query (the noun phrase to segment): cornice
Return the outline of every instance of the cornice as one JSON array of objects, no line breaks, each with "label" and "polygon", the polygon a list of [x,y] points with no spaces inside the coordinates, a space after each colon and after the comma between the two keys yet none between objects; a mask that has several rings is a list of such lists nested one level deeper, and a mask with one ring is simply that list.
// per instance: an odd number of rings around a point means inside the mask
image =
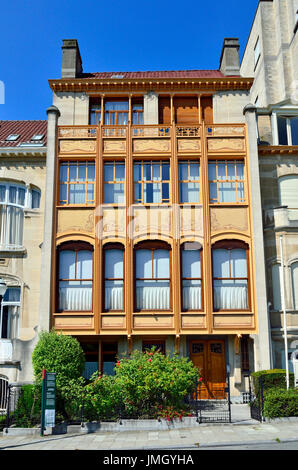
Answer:
[{"label": "cornice", "polygon": [[258,148],[258,152],[260,155],[273,154],[286,154],[288,155],[293,154],[297,154],[298,156],[298,146],[284,146],[276,145],[278,146],[263,145],[259,145]]},{"label": "cornice", "polygon": [[146,92],[150,91],[171,92],[183,90],[190,91],[204,92],[209,91],[236,90],[249,90],[253,83],[254,78],[234,77],[228,77],[212,78],[171,79],[116,79],[96,79],[92,78],[84,79],[77,78],[49,79],[50,88],[55,92],[84,92],[88,93],[101,92],[109,92],[113,91],[124,92],[142,91]]},{"label": "cornice", "polygon": [[47,152],[47,147],[41,147],[37,148],[31,147],[0,147],[0,158],[3,157],[15,157],[22,158],[27,157],[25,158],[34,157],[44,157],[45,159]]}]

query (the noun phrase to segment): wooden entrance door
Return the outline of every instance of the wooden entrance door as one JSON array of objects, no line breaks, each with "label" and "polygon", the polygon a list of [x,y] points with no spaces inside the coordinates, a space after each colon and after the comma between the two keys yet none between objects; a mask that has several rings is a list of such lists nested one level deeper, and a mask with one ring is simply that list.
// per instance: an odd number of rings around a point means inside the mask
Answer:
[{"label": "wooden entrance door", "polygon": [[200,391],[200,399],[226,399],[226,394],[225,390],[226,384],[226,372],[225,357],[224,340],[192,340],[190,343],[190,357],[195,366],[197,366],[200,371],[202,380],[198,389],[198,394]]}]

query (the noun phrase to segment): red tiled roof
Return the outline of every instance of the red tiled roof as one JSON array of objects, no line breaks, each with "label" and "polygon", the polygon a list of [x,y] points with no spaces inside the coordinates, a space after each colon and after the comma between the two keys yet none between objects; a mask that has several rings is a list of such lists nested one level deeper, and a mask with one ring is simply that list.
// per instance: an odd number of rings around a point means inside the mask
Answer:
[{"label": "red tiled roof", "polygon": [[146,79],[150,78],[154,79],[171,78],[175,79],[182,78],[180,79],[189,78],[217,78],[226,77],[223,73],[218,70],[182,70],[180,71],[149,71],[127,72],[105,72],[85,73],[81,73],[77,78],[84,78],[107,79],[119,78],[128,79]]},{"label": "red tiled roof", "polygon": [[[6,121],[0,121],[0,147],[18,147],[22,143],[29,143],[34,135],[39,134],[44,136],[38,143],[46,146],[47,142],[47,120],[35,120],[13,121],[8,120]],[[7,137],[12,134],[16,134],[19,135],[18,139],[13,141],[6,141]]]}]

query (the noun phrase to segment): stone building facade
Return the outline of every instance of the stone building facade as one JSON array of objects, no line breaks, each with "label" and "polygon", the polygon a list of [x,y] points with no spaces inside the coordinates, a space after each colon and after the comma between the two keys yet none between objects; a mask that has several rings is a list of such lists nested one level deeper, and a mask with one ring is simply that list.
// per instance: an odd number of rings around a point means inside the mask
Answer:
[{"label": "stone building facade", "polygon": [[[298,346],[298,137],[298,0],[272,0],[259,3],[241,64],[241,73],[254,77],[254,83],[250,91],[251,101],[255,106],[258,129],[258,148],[264,231],[264,236],[269,316],[271,333],[272,362],[275,367],[286,368],[285,352],[288,348],[288,360],[293,352]],[[293,365],[289,359],[290,371]],[[284,340],[287,332],[287,341]]]},{"label": "stone building facade", "polygon": [[41,246],[43,239],[46,167],[47,121],[0,121],[0,273],[1,283],[6,287],[6,292],[0,299],[1,314],[0,319],[0,375],[8,378],[9,382],[24,382],[32,380],[32,366],[31,355],[36,340],[39,317]]},{"label": "stone building facade", "polygon": [[241,400],[241,394],[247,390],[247,372],[270,367],[268,320],[256,127],[254,107],[249,104],[252,81],[250,75],[241,76],[239,66],[239,44],[236,38],[225,38],[218,70],[207,70],[114,73],[110,72],[84,73],[77,40],[63,40],[62,77],[48,81],[53,92],[53,104],[48,110],[47,164],[45,222],[41,275],[43,300],[40,304],[40,329],[54,328],[78,338],[85,352],[87,363],[86,376],[96,369],[111,373],[116,357],[135,348],[144,349],[154,345],[166,353],[176,352],[190,357],[201,370],[204,377],[206,399],[225,396],[226,371],[230,371],[233,400]]}]

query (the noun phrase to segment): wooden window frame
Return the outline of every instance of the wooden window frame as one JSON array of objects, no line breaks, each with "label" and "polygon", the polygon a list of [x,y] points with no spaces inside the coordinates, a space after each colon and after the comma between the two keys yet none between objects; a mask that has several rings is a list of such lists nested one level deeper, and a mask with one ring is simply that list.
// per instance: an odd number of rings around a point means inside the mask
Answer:
[{"label": "wooden window frame", "polygon": [[[102,275],[103,283],[103,294],[102,311],[105,312],[124,312],[125,310],[125,247],[120,243],[108,243],[103,246],[103,254],[102,269],[103,277]],[[123,308],[120,310],[110,309],[106,309],[105,306],[105,285],[106,281],[112,281],[110,280],[114,281],[118,280],[123,281]],[[105,278],[105,255],[106,251],[111,250],[113,249],[119,250],[123,252],[123,278]]]},{"label": "wooden window frame", "polygon": [[[158,160],[150,159],[143,159],[141,160],[134,160],[133,165],[133,196],[134,204],[147,206],[148,205],[152,206],[165,205],[171,205],[171,165],[169,160],[157,159]],[[161,188],[161,200],[155,203],[153,202],[144,202],[144,184],[149,184],[160,184]],[[160,164],[160,180],[153,180],[153,165],[158,163]],[[148,165],[151,164],[151,180],[144,180],[144,165]],[[162,175],[162,164],[167,164],[169,168],[169,180],[163,180]],[[141,180],[135,180],[134,173],[135,165],[141,164]],[[162,185],[166,182],[169,186],[169,199],[163,199],[162,195],[163,193],[163,189]],[[142,191],[142,195],[140,200],[135,198],[135,184],[140,184]]]},{"label": "wooden window frame", "polygon": [[[218,312],[251,312],[251,287],[250,274],[249,251],[249,246],[245,242],[238,240],[226,240],[224,241],[220,241],[215,243],[212,247],[211,253],[212,257],[212,278],[213,300],[213,311]],[[214,309],[214,280],[247,280],[247,287],[248,305],[247,309]],[[213,251],[217,249],[223,249],[229,251],[229,273],[231,273],[231,266],[230,262],[231,250],[238,249],[245,250],[246,254],[247,278],[231,278],[233,277],[225,278],[220,278],[214,277],[213,270]]]},{"label": "wooden window frame", "polygon": [[[200,252],[200,258],[201,274],[201,278],[184,278],[183,275],[183,270],[182,253],[185,249],[185,244],[188,243],[197,243],[195,242],[185,242],[181,245],[180,250],[180,257],[181,263],[180,261],[181,269],[181,310],[184,312],[193,312],[200,311],[200,312],[204,311],[204,292],[203,283],[204,279],[203,266],[202,246],[201,248],[196,250]],[[201,309],[197,310],[191,309],[185,309],[183,303],[183,281],[186,280],[200,280],[201,282]]]},{"label": "wooden window frame", "polygon": [[[60,161],[59,166],[59,175],[58,194],[58,198],[57,202],[59,207],[92,207],[95,205],[96,197],[96,163],[94,160],[90,160],[66,160]],[[69,203],[69,185],[85,185],[85,203]],[[82,163],[86,165],[85,181],[78,181],[78,175],[79,167]],[[77,181],[69,181],[69,172],[70,166],[73,166],[76,165],[77,169],[76,173]],[[95,176],[93,181],[88,180],[88,164],[94,165],[94,170]],[[94,185],[93,195],[94,193],[94,200],[87,200],[87,195],[88,185]],[[61,181],[61,167],[67,165],[67,181]],[[67,196],[66,200],[61,200],[61,184],[66,185]]]},{"label": "wooden window frame", "polygon": [[[141,126],[139,125],[144,125],[144,106],[143,101],[139,100],[141,101],[133,101],[131,106],[132,120],[132,125]],[[142,106],[142,109],[134,109],[134,106]],[[136,116],[136,123],[134,123],[134,116]],[[140,116],[141,118],[141,122],[139,122],[140,120]]]},{"label": "wooden window frame", "polygon": [[[104,160],[103,165],[103,185],[102,194],[103,200],[105,205],[116,206],[122,205],[125,206],[126,202],[125,185],[126,187],[126,168],[125,161],[123,160]],[[105,202],[105,185],[107,184],[113,185],[118,184],[123,184],[123,194],[124,198],[123,202],[115,202],[113,203],[109,202]],[[105,169],[105,165],[107,165],[108,164],[113,164],[113,181],[105,181],[105,177],[104,175]],[[116,166],[120,164],[124,166],[124,179],[119,181],[116,181],[115,176],[116,170]]]},{"label": "wooden window frame", "polygon": [[[208,174],[209,196],[209,204],[213,206],[216,205],[221,205],[219,206],[228,205],[226,206],[234,205],[238,206],[247,204],[247,199],[246,178],[245,171],[246,167],[244,159],[234,158],[228,159],[208,159]],[[219,202],[219,183],[234,183],[235,185],[236,201],[232,202]],[[235,179],[228,179],[227,168],[228,163],[232,163],[230,162],[234,162],[235,175]],[[225,164],[226,180],[220,180],[218,177],[218,164],[222,164]],[[211,200],[210,193],[210,184],[215,182],[217,189],[217,200]],[[244,173],[243,179],[237,179],[237,163],[242,163],[244,168],[243,175]],[[209,165],[216,165],[216,180],[211,180],[209,176]],[[243,200],[238,200],[238,184],[243,182],[243,188],[244,196]]]},{"label": "wooden window frame", "polygon": [[[127,99],[107,98],[104,102],[104,107],[103,114],[104,118],[103,121],[105,126],[127,126],[130,119],[129,112],[129,101],[127,97]],[[106,103],[108,103],[109,102],[122,102],[127,103],[127,110],[106,110]],[[106,116],[108,113],[108,122],[110,123],[111,119],[111,115],[115,115],[115,123],[113,124],[106,124]],[[120,124],[118,123],[119,121],[119,116],[122,115],[122,121],[124,121]],[[127,122],[125,125],[124,120],[124,115],[127,114]]]},{"label": "wooden window frame", "polygon": [[[152,241],[148,240],[143,242],[138,243],[134,248],[134,263],[133,261],[134,269],[134,285],[135,289],[134,302],[134,311],[139,312],[172,312],[173,307],[172,306],[172,250],[171,246],[167,243],[162,241]],[[169,281],[170,292],[169,296],[170,300],[170,304],[169,309],[141,309],[137,308],[136,293],[136,282],[144,280],[160,280]],[[169,271],[170,277],[169,279],[161,278],[136,278],[136,252],[142,249],[152,251],[152,275],[153,273],[153,255],[155,250],[159,250],[161,249],[169,251]]]},{"label": "wooden window frame", "polygon": [[[178,178],[179,198],[179,204],[184,205],[200,205],[202,204],[201,199],[201,177],[200,179],[201,174],[201,170],[200,159],[179,159],[178,162]],[[180,183],[198,183],[199,185],[199,201],[197,202],[181,202],[181,198]],[[199,165],[199,178],[196,180],[190,180],[189,175],[190,177],[190,165],[191,163],[195,163]],[[187,162],[188,168],[188,180],[180,180],[179,177],[179,168],[180,164],[186,164]]]},{"label": "wooden window frame", "polygon": [[[75,312],[93,312],[94,302],[93,298],[94,294],[94,247],[90,244],[86,242],[80,241],[76,242],[72,241],[63,243],[57,247],[57,251],[56,256],[57,256],[56,271],[56,300],[55,298],[56,306],[56,312],[62,313],[66,312],[67,314],[71,314]],[[77,311],[69,310],[64,310],[60,309],[59,304],[59,285],[61,281],[74,281],[72,280],[79,281],[90,281],[92,284],[92,306],[91,310],[81,310]],[[59,260],[61,251],[75,251],[75,274],[77,267],[77,251],[92,251],[92,279],[60,279],[59,272]]]},{"label": "wooden window frame", "polygon": [[[90,104],[89,117],[89,124],[92,125],[99,125],[101,122],[102,113],[101,112],[101,103],[92,103]],[[94,113],[94,123],[91,123],[91,118]],[[94,109],[93,106],[95,107],[96,105],[97,109]]]}]

